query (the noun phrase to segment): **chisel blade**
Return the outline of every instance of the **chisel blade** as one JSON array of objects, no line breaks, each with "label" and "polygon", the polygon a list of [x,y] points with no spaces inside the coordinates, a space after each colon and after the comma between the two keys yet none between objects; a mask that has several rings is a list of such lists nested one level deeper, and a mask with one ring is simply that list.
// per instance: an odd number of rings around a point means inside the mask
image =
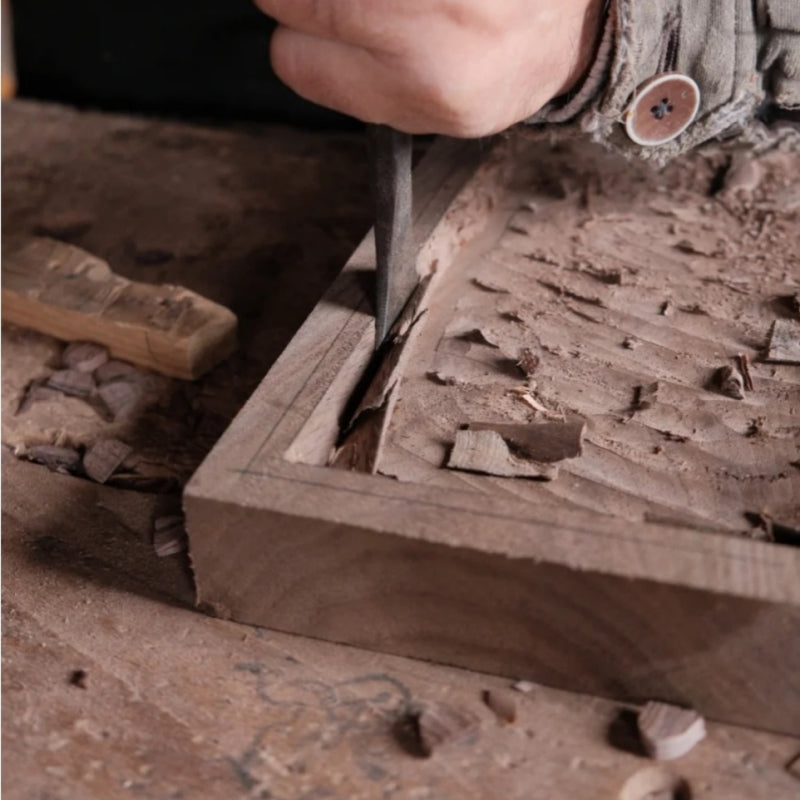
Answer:
[{"label": "chisel blade", "polygon": [[380,347],[419,280],[416,270],[416,248],[413,240],[412,219],[412,136],[383,125],[375,125],[371,127],[372,149],[372,182],[375,198],[376,291],[375,301],[376,325],[375,348]]}]

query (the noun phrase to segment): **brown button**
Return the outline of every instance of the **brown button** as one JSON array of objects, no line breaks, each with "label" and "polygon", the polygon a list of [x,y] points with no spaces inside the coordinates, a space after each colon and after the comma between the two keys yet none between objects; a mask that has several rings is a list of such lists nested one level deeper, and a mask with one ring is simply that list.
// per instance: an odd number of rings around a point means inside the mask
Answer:
[{"label": "brown button", "polygon": [[637,88],[634,98],[625,113],[625,126],[627,134],[635,143],[646,146],[655,146],[663,144],[675,138],[687,128],[693,120],[698,110],[700,101],[700,92],[695,80],[675,71],[654,76],[643,83]]}]

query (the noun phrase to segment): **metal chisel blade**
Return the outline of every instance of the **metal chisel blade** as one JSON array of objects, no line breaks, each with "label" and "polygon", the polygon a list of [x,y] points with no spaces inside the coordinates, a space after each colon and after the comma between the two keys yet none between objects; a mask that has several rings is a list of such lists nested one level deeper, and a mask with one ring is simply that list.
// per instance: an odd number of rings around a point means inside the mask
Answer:
[{"label": "metal chisel blade", "polygon": [[416,270],[416,254],[412,228],[412,136],[383,125],[373,125],[371,130],[372,142],[372,181],[375,197],[375,237],[377,270],[376,283],[376,329],[375,348],[380,347],[419,280]]}]

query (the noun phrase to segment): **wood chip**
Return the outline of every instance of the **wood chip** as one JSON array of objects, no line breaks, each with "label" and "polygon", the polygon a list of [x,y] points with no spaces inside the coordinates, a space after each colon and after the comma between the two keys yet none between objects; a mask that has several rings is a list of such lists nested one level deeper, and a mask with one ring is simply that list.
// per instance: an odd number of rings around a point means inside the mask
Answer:
[{"label": "wood chip", "polygon": [[154,520],[153,546],[156,553],[159,557],[163,557],[183,552],[187,549],[187,540],[183,515],[167,515]]},{"label": "wood chip", "polygon": [[46,384],[47,378],[35,380],[29,384],[24,393],[15,413],[19,414],[28,410],[34,403],[38,402],[51,400],[62,397],[62,393],[56,389],[49,388]]},{"label": "wood chip", "polygon": [[446,466],[450,469],[481,473],[503,477],[522,477],[546,480],[551,480],[558,476],[558,467],[551,464],[538,463],[532,460],[515,457],[500,434],[492,430],[460,430],[456,432],[455,441]]},{"label": "wood chip", "polygon": [[498,349],[499,345],[488,335],[481,329],[476,327],[459,334],[456,338],[462,341],[475,344],[480,344],[488,346],[492,348]]},{"label": "wood chip", "polygon": [[500,721],[507,723],[511,723],[515,722],[517,714],[516,704],[513,698],[507,693],[489,689],[482,691],[482,698],[487,707],[491,709]]},{"label": "wood chip", "polygon": [[84,398],[91,396],[95,389],[95,381],[91,374],[74,369],[65,369],[63,370],[58,370],[48,377],[47,382],[48,387],[59,391],[66,395]]},{"label": "wood chip", "polygon": [[480,723],[479,718],[470,711],[442,704],[428,705],[413,714],[421,755],[429,757],[436,751],[446,746],[461,742],[478,731]]},{"label": "wood chip", "polygon": [[532,376],[540,364],[540,357],[534,353],[529,347],[523,347],[518,351],[517,363],[524,374],[528,377]]},{"label": "wood chip", "polygon": [[740,373],[730,365],[726,365],[719,368],[715,374],[715,381],[721,393],[726,395],[735,399],[744,399],[744,379]]},{"label": "wood chip", "polygon": [[779,319],[774,321],[771,329],[768,348],[765,360],[769,362],[789,364],[800,364],[800,322],[788,319]]},{"label": "wood chip", "polygon": [[632,406],[632,411],[640,411],[652,408],[656,401],[660,383],[656,381],[645,385],[636,386],[634,390],[634,398]]},{"label": "wood chip", "polygon": [[642,743],[647,753],[653,758],[660,760],[676,759],[686,754],[700,741],[706,736],[705,720],[697,712],[660,702],[650,701],[640,712],[637,719],[637,724]]},{"label": "wood chip", "polygon": [[567,420],[562,422],[532,423],[488,423],[482,422],[470,423],[467,429],[471,431],[493,431],[499,434],[514,455],[538,462],[551,463],[580,456],[582,452],[585,421],[579,417],[571,417]]},{"label": "wood chip", "polygon": [[46,466],[49,470],[67,474],[74,474],[81,471],[81,456],[75,449],[44,444],[30,447],[18,454],[26,460]]},{"label": "wood chip", "polygon": [[472,280],[473,284],[487,292],[507,294],[511,291],[508,288],[484,278],[474,277]]},{"label": "wood chip", "polygon": [[97,442],[88,449],[83,458],[83,468],[89,478],[104,485],[128,456],[132,453],[133,449],[125,443],[115,439],[105,439]]},{"label": "wood chip", "polygon": [[542,414],[545,418],[556,421],[564,421],[565,417],[563,413],[551,410],[545,406],[532,394],[531,390],[527,385],[509,390],[511,394],[517,397],[527,405]]},{"label": "wood chip", "polygon": [[67,345],[62,354],[61,360],[63,368],[76,370],[80,372],[91,373],[110,360],[107,347],[91,342],[84,342],[76,341]]},{"label": "wood chip", "polygon": [[147,373],[128,362],[112,359],[97,368],[94,373],[95,380],[100,385],[105,383],[123,379],[133,382],[141,380]]},{"label": "wood chip", "polygon": [[744,388],[748,391],[754,391],[754,386],[750,369],[749,357],[745,354],[739,354],[737,357],[737,363],[740,372],[743,378]]},{"label": "wood chip", "polygon": [[360,411],[354,422],[332,454],[329,460],[329,465],[335,468],[372,474],[376,473],[380,451],[388,428],[389,411],[392,405],[395,391],[394,385],[385,396],[379,408],[366,408]]},{"label": "wood chip", "polygon": [[115,421],[127,419],[133,416],[139,407],[143,397],[143,387],[138,383],[133,383],[127,380],[116,380],[101,385],[97,390],[99,396],[108,409]]},{"label": "wood chip", "polygon": [[78,688],[87,689],[87,683],[88,673],[82,669],[76,669],[71,672],[69,678],[69,684]]}]

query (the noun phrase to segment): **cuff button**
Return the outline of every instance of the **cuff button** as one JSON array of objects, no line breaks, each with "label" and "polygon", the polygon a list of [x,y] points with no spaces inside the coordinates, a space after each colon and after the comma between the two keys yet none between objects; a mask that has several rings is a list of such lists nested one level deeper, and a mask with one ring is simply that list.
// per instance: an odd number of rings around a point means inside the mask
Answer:
[{"label": "cuff button", "polygon": [[657,146],[670,141],[686,130],[696,116],[700,102],[700,90],[695,81],[688,76],[675,72],[668,72],[651,77],[638,87],[630,104],[624,114],[626,132],[631,140],[642,146]]}]

